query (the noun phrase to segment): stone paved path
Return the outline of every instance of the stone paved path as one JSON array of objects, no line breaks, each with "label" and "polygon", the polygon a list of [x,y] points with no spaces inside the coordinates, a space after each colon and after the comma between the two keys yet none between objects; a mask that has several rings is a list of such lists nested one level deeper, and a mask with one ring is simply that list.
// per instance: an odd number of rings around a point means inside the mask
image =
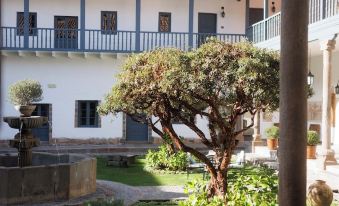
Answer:
[{"label": "stone paved path", "polygon": [[139,186],[135,187],[126,185],[119,183],[109,181],[97,180],[97,184],[107,189],[112,191],[116,199],[124,200],[125,205],[130,205],[140,200],[159,200],[180,199],[185,198],[183,191],[183,186]]},{"label": "stone paved path", "polygon": [[139,186],[135,187],[115,182],[101,180],[97,180],[97,191],[93,194],[87,195],[79,198],[66,201],[58,201],[45,203],[35,204],[30,204],[32,205],[25,204],[25,206],[81,206],[83,202],[100,199],[108,199],[113,197],[117,200],[124,200],[124,205],[128,206],[140,200],[160,200],[181,199],[185,198],[182,186]]}]

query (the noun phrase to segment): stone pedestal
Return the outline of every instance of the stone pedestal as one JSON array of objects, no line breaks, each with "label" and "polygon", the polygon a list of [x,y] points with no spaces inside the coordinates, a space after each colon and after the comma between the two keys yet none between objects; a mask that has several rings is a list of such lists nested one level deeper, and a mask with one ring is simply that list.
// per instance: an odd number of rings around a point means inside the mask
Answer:
[{"label": "stone pedestal", "polygon": [[254,126],[253,128],[254,130],[252,144],[252,153],[255,153],[255,147],[258,146],[264,146],[264,143],[261,138],[260,129],[260,112],[257,112],[256,116],[255,114],[254,122]]},{"label": "stone pedestal", "polygon": [[326,40],[321,43],[321,49],[323,52],[323,95],[322,102],[323,100],[322,107],[322,126],[321,131],[322,145],[321,150],[318,154],[318,162],[317,164],[319,169],[324,170],[326,169],[326,165],[336,164],[336,160],[334,156],[334,152],[331,148],[331,98],[333,90],[332,83],[332,52],[334,49],[336,44],[335,40]]}]

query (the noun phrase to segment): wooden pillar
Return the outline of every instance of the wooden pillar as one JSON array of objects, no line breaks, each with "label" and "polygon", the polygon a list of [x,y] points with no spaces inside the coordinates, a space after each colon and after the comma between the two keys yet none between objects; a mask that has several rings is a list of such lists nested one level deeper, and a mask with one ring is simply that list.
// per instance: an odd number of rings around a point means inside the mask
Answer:
[{"label": "wooden pillar", "polygon": [[85,22],[86,14],[85,16],[86,9],[85,5],[86,1],[85,3],[86,0],[80,0],[80,49],[83,50],[85,49]]},{"label": "wooden pillar", "polygon": [[26,50],[29,46],[29,0],[24,0],[24,48],[26,48]]},{"label": "wooden pillar", "polygon": [[140,51],[140,32],[141,16],[141,0],[135,0],[136,8],[135,30],[136,31],[135,44],[136,44],[135,47],[135,51],[138,52]]},{"label": "wooden pillar", "polygon": [[280,81],[280,132],[279,155],[279,205],[285,206],[300,205],[306,205],[306,142],[307,120],[307,63],[308,41],[308,0],[282,0],[282,7],[281,48]]},{"label": "wooden pillar", "polygon": [[189,28],[188,27],[189,33],[189,48],[192,49],[193,47],[193,30],[194,26],[193,28],[194,18],[194,0],[189,0]]}]

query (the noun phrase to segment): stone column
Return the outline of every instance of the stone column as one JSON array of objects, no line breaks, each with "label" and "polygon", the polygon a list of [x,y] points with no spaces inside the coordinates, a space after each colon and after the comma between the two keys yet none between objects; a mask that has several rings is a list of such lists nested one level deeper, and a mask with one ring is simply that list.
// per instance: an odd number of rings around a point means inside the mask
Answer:
[{"label": "stone column", "polygon": [[280,121],[279,162],[279,205],[285,206],[300,205],[306,205],[306,142],[307,120],[307,73],[308,39],[308,0],[282,0],[282,6],[281,17],[282,21],[281,34],[281,52],[280,75]]},{"label": "stone column", "polygon": [[335,47],[335,40],[326,40],[321,43],[321,49],[323,52],[323,87],[322,110],[322,122],[321,131],[322,147],[319,153],[318,163],[318,167],[323,170],[326,170],[326,165],[331,164],[336,164],[336,161],[334,157],[334,152],[331,148],[331,98],[333,89],[332,84],[332,77],[331,79],[332,73],[332,51]]},{"label": "stone column", "polygon": [[263,146],[263,142],[261,138],[260,127],[260,113],[261,115],[260,111],[258,112],[257,113],[254,118],[254,124],[253,128],[254,130],[252,144],[252,153],[255,153],[255,147],[258,146]]}]

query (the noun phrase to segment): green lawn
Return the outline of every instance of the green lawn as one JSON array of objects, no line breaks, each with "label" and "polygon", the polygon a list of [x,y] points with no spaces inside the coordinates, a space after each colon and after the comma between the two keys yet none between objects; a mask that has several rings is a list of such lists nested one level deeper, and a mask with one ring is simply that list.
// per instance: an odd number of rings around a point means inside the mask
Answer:
[{"label": "green lawn", "polygon": [[189,180],[197,178],[202,178],[202,173],[194,174],[190,174],[188,180],[186,173],[182,174],[154,174],[144,170],[145,163],[145,159],[137,159],[135,164],[131,165],[127,168],[122,168],[115,166],[106,166],[106,162],[105,159],[100,157],[101,158],[97,158],[97,179],[118,182],[133,186],[152,186],[175,185],[183,185]]}]

